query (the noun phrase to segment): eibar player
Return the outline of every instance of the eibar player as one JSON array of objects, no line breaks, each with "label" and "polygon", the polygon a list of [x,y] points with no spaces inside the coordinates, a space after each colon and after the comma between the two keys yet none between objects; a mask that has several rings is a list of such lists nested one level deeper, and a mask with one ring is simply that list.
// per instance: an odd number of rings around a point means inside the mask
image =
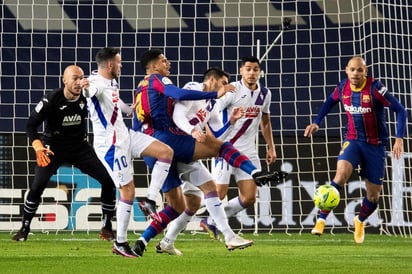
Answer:
[{"label": "eibar player", "polygon": [[[363,57],[355,56],[349,60],[345,70],[347,77],[338,84],[330,96],[326,99],[313,123],[307,126],[304,133],[304,137],[309,137],[318,130],[322,120],[338,102],[341,102],[348,118],[341,150],[339,153],[335,177],[330,184],[340,192],[348,180],[354,169],[360,166],[361,170],[360,175],[364,178],[366,187],[366,195],[363,199],[359,214],[353,218],[354,228],[354,241],[359,244],[364,243],[364,229],[366,219],[376,210],[382,187],[385,170],[385,150],[389,139],[385,116],[385,106],[396,113],[397,121],[396,135],[392,153],[398,160],[403,152],[403,138],[405,134],[407,111],[379,80],[367,76],[367,67]],[[321,210],[315,226],[310,233],[317,235],[322,235],[325,227],[325,221],[330,211]]]},{"label": "eibar player", "polygon": [[[87,109],[86,99],[82,94],[82,88],[88,88],[88,83],[81,68],[74,65],[70,65],[65,68],[62,80],[65,87],[47,92],[31,113],[27,123],[26,133],[36,154],[37,164],[35,168],[35,175],[24,204],[24,210],[21,229],[11,238],[17,241],[26,241],[29,234],[31,222],[39,206],[41,197],[52,175],[56,173],[57,169],[64,164],[71,164],[97,180],[101,185],[101,198],[103,218],[103,226],[100,233],[101,238],[110,241],[114,239],[111,220],[114,214],[116,203],[116,195],[114,183],[110,176],[105,170],[92,147],[87,141],[86,127]],[[41,139],[37,130],[44,121],[45,129]]]},{"label": "eibar player", "polygon": [[[259,79],[261,71],[259,60],[253,56],[246,56],[241,61],[240,71],[241,79],[231,84],[236,87],[236,92],[228,94],[216,101],[221,112],[221,118],[225,123],[229,114],[235,107],[243,107],[245,114],[235,124],[225,139],[231,143],[241,152],[249,157],[255,166],[261,169],[260,157],[256,148],[256,137],[260,126],[260,128],[267,146],[266,157],[266,162],[269,166],[274,163],[277,157],[273,137],[270,115],[271,91],[259,83]],[[238,168],[232,167],[223,158],[216,158],[211,161],[212,174],[217,183],[217,189],[220,199],[224,199],[227,194],[231,175],[233,175],[238,187],[239,195],[229,200],[225,207],[227,217],[234,216],[239,212],[253,205],[256,201],[257,184],[249,174]],[[212,216],[201,220],[200,225],[213,238],[218,238],[218,232],[215,226]],[[279,182],[280,179],[285,177],[287,173],[279,172],[275,181]]]},{"label": "eibar player", "polygon": [[116,78],[120,75],[121,65],[121,57],[119,48],[106,47],[99,50],[96,55],[97,70],[89,76],[89,87],[84,89],[84,93],[87,98],[90,116],[94,133],[94,148],[106,171],[110,174],[120,193],[120,199],[118,203],[116,212],[117,222],[117,236],[112,248],[113,253],[127,257],[137,257],[129,246],[127,239],[127,232],[131,211],[135,196],[135,186],[133,178],[133,167],[132,158],[143,156],[155,157],[151,178],[151,182],[156,181],[162,184],[168,174],[173,155],[173,151],[170,147],[150,136],[140,132],[136,132],[127,128],[123,120],[122,111],[128,113],[132,112],[132,108],[128,108],[119,97],[119,90]]},{"label": "eibar player", "polygon": [[[133,248],[136,254],[142,256],[148,242],[165,228],[169,222],[179,216],[185,208],[184,198],[180,186],[181,182],[178,176],[175,166],[177,161],[187,163],[204,158],[220,156],[224,158],[232,164],[245,170],[252,174],[254,179],[260,183],[264,183],[271,178],[272,174],[262,174],[245,155],[243,155],[228,142],[222,142],[210,134],[205,136],[205,142],[196,142],[192,136],[186,134],[175,125],[172,118],[174,100],[191,100],[214,99],[225,94],[234,88],[230,85],[225,85],[216,92],[205,92],[193,90],[187,90],[176,87],[168,77],[170,73],[170,63],[161,50],[152,49],[145,52],[141,59],[141,65],[147,74],[139,84],[135,96],[135,102],[136,108],[134,120],[135,129],[140,129],[174,148],[174,161],[162,190],[168,204],[159,214],[162,218],[162,223],[152,222],[135,244]],[[232,242],[226,244],[234,247],[243,246],[243,242],[234,237]],[[145,158],[146,163],[151,166],[151,159]]]},{"label": "eibar player", "polygon": [[[156,246],[156,253],[164,253],[181,256],[182,252],[174,247],[174,243],[178,235],[186,226],[200,207],[203,196],[204,202],[208,211],[216,222],[217,226],[224,236],[225,242],[228,242],[235,234],[230,227],[222,204],[217,194],[216,185],[209,171],[200,160],[186,164],[179,162],[177,166],[180,177],[184,182],[182,188],[186,201],[186,209],[180,216],[171,222],[164,237]],[[210,129],[219,138],[221,133],[229,133],[226,129],[231,127],[243,114],[242,108],[235,108],[228,122],[223,126],[214,98],[209,100],[185,101],[176,101],[173,113],[173,119],[175,123],[179,128],[199,142],[204,142],[204,131],[209,122],[215,127]],[[204,74],[202,83],[194,82],[187,83],[183,88],[185,89],[202,90],[205,92],[216,90],[228,84],[229,74],[218,68],[210,68]],[[244,247],[252,245],[254,241],[246,240]]]}]

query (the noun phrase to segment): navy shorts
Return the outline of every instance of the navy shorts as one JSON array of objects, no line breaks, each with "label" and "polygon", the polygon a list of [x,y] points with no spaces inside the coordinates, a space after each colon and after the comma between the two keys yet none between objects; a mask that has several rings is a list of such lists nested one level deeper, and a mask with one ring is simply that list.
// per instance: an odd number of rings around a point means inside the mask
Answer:
[{"label": "navy shorts", "polygon": [[[188,163],[192,162],[195,146],[195,140],[192,136],[186,135],[180,135],[174,134],[168,131],[155,131],[152,136],[166,144],[170,146],[174,151],[174,155],[173,162],[169,170],[169,173],[166,179],[162,188],[162,192],[165,193],[169,191],[174,188],[179,187],[182,183],[179,177],[176,165],[177,162],[181,162]],[[144,157],[145,163],[152,169],[157,159],[150,157]]]},{"label": "navy shorts", "polygon": [[339,153],[338,160],[345,160],[349,161],[352,165],[354,169],[360,166],[360,174],[362,178],[365,178],[372,183],[382,186],[385,173],[385,153],[386,147],[383,145],[374,145],[359,141],[355,140],[345,140]]}]

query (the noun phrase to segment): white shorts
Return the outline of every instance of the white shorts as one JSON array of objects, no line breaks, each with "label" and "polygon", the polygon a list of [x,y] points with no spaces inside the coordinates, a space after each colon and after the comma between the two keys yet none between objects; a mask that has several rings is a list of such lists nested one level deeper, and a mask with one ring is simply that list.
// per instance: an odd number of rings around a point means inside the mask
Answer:
[{"label": "white shorts", "polygon": [[[213,177],[217,184],[226,185],[230,183],[230,179],[232,174],[234,177],[236,182],[244,180],[253,180],[253,177],[239,168],[235,168],[227,163],[223,158],[211,158],[211,173]],[[246,154],[249,158],[256,167],[257,169],[261,170],[261,165],[259,157],[255,154]]]},{"label": "white shorts", "polygon": [[149,135],[145,134],[144,133],[135,131],[130,129],[129,131],[131,140],[131,157],[134,158],[141,158],[141,155],[144,150],[150,145],[154,142],[158,140],[157,139]]},{"label": "white shorts", "polygon": [[188,164],[178,162],[177,167],[179,176],[182,181],[186,181],[191,183],[193,185],[198,187],[209,181],[213,181],[213,178],[209,171],[202,162],[201,160],[197,160],[199,161],[194,161]]},{"label": "white shorts", "polygon": [[124,142],[115,145],[114,148],[110,146],[110,147],[95,149],[98,156],[111,176],[117,188],[130,183],[133,179],[134,172],[132,159],[134,158],[141,157],[142,152],[152,143],[157,140],[155,138],[143,133],[129,130],[129,138]]}]

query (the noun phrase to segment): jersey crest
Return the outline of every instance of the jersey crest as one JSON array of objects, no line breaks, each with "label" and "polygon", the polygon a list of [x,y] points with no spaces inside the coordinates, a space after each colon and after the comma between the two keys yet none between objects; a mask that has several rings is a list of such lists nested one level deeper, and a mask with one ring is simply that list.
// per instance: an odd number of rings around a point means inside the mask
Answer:
[{"label": "jersey crest", "polygon": [[162,80],[161,80],[164,85],[170,85],[174,83],[167,77],[163,77]]}]

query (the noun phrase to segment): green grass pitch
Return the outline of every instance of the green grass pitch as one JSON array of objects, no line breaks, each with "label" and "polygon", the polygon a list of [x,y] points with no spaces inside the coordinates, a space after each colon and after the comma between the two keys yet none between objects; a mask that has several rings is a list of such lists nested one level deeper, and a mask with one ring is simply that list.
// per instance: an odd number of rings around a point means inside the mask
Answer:
[{"label": "green grass pitch", "polygon": [[[325,234],[320,237],[307,234],[292,234],[288,235],[281,233],[270,234],[262,233],[258,235],[244,234],[245,238],[253,239],[255,243],[251,247],[241,250],[227,251],[223,242],[210,240],[207,235],[186,233],[179,236],[175,246],[183,252],[182,258],[165,254],[156,254],[154,247],[160,236],[150,242],[148,248],[143,257],[132,259],[114,255],[111,251],[111,243],[100,240],[97,232],[52,233],[48,234],[36,232],[25,242],[11,242],[12,233],[0,232],[0,273],[46,273],[50,274],[79,273],[223,273],[373,273],[412,273],[412,238],[366,234],[364,244],[360,245],[353,243],[352,234]],[[140,236],[129,232],[129,237],[132,243]]]}]

